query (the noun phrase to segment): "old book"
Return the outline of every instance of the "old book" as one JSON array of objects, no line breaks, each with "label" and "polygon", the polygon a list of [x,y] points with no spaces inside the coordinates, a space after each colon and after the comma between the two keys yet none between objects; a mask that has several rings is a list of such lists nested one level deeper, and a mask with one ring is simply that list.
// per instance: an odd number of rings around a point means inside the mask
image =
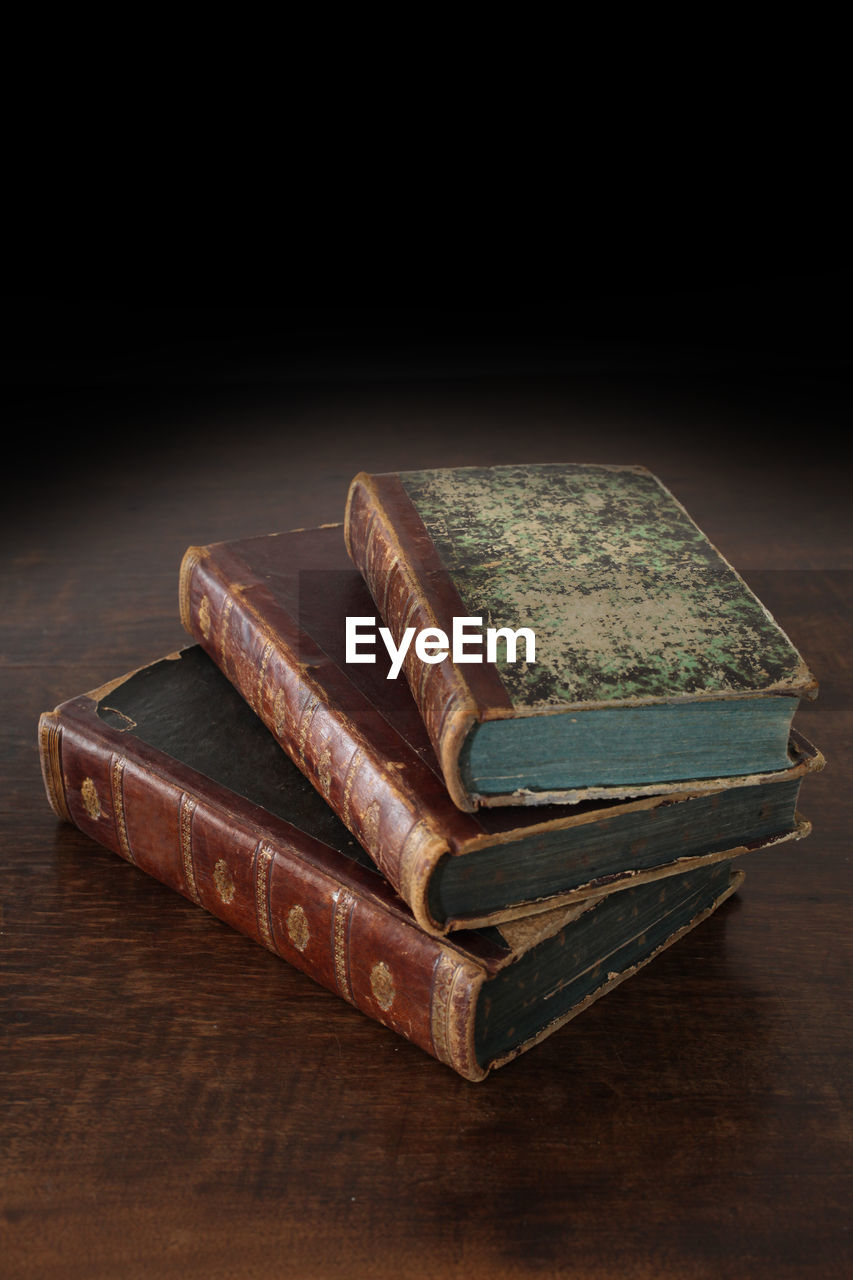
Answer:
[{"label": "old book", "polygon": [[[397,647],[410,638],[403,666],[453,798],[459,807],[569,800],[580,793],[634,795],[674,782],[785,770],[789,732],[799,697],[814,697],[817,684],[788,637],[661,482],[643,467],[536,464],[357,476],[350,489],[346,518],[347,544]],[[437,633],[452,637],[455,619],[468,619],[469,641],[443,660]],[[434,646],[426,662],[410,640],[423,632]]]},{"label": "old book", "polygon": [[478,1080],[551,1033],[705,918],[738,884],[728,863],[716,864],[523,922],[442,939],[422,931],[400,899],[238,694],[199,647],[193,647],[65,703],[40,719],[39,736],[45,787],[54,811],[108,848],[278,954],[381,1023],[407,1037],[470,1080]]},{"label": "old book", "polygon": [[793,736],[787,767],[776,774],[672,786],[667,795],[644,796],[631,801],[590,800],[573,805],[460,811],[449,797],[424,724],[404,680],[388,679],[389,656],[378,651],[376,664],[346,663],[345,618],[363,616],[373,605],[362,578],[347,557],[340,525],[190,548],[181,568],[181,614],[187,630],[202,644],[410,906],[419,924],[430,932],[488,924],[622,888],[807,833],[808,827],[795,811],[802,776],[823,760],[803,739]]}]

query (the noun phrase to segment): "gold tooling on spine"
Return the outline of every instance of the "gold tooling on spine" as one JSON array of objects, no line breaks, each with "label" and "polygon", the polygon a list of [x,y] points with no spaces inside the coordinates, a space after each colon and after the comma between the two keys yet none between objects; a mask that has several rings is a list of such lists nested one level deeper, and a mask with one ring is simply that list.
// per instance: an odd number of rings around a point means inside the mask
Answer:
[{"label": "gold tooling on spine", "polygon": [[261,714],[263,686],[267,668],[274,647],[272,641],[267,641],[261,656],[255,693],[255,699],[254,708],[257,714]]},{"label": "gold tooling on spine", "polygon": [[308,945],[310,938],[310,933],[306,913],[301,905],[297,904],[292,907],[287,916],[286,925],[289,938],[299,952],[304,952]]},{"label": "gold tooling on spine", "polygon": [[83,781],[81,787],[81,794],[84,807],[88,815],[94,820],[98,820],[101,815],[101,808],[100,799],[94,782],[91,777],[86,777]]},{"label": "gold tooling on spine", "polygon": [[190,595],[192,574],[200,558],[200,548],[192,547],[187,550],[182,563],[180,576],[179,607],[182,624],[189,633],[192,629],[191,624]]},{"label": "gold tooling on spine", "polygon": [[130,848],[127,831],[124,807],[123,788],[123,776],[127,761],[123,758],[114,758],[111,770],[111,783],[113,807],[115,816],[116,829],[122,856],[128,861],[133,863],[134,859]]},{"label": "gold tooling on spine", "polygon": [[357,747],[353,753],[346,773],[344,787],[342,813],[342,819],[347,828],[351,830],[351,793],[360,762],[363,757],[362,747]]},{"label": "gold tooling on spine", "polygon": [[433,985],[431,1005],[431,1031],[434,1050],[438,1059],[448,1065],[453,1065],[448,1044],[449,1036],[449,1017],[452,1000],[453,989],[461,971],[458,965],[446,954],[442,954],[437,962]]},{"label": "gold tooling on spine", "polygon": [[300,720],[298,744],[298,754],[301,761],[305,764],[305,743],[312,719],[320,703],[320,699],[316,694],[312,694],[307,700]]},{"label": "gold tooling on spine", "polygon": [[226,643],[230,615],[234,602],[232,596],[227,596],[223,607],[220,624],[220,640],[219,644],[222,669],[227,672],[228,666],[228,659]]},{"label": "gold tooling on spine", "polygon": [[42,771],[50,804],[57,817],[68,822],[73,821],[67,805],[61,767],[61,756],[60,751],[61,727],[51,715],[46,714],[41,717],[39,741]]},{"label": "gold tooling on spine", "polygon": [[353,1000],[347,961],[347,938],[349,923],[355,900],[352,894],[342,889],[336,894],[333,921],[333,941],[335,972],[340,994],[349,1001]]},{"label": "gold tooling on spine", "polygon": [[180,837],[182,861],[185,883],[189,894],[196,903],[200,904],[200,900],[194,870],[192,846],[192,822],[197,803],[192,797],[184,794],[181,801],[180,812]]},{"label": "gold tooling on spine", "polygon": [[256,869],[256,905],[258,925],[264,944],[271,950],[276,950],[270,927],[269,918],[269,868],[274,856],[273,852],[262,844],[258,850]]}]

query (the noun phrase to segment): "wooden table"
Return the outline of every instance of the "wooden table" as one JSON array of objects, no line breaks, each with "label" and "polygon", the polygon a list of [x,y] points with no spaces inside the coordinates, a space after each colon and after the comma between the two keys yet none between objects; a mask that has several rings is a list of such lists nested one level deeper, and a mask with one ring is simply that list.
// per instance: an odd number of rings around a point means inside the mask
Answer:
[{"label": "wooden table", "polygon": [[[849,1275],[851,1189],[850,842],[851,628],[850,467],[827,456],[828,430],[843,420],[840,397],[817,377],[735,386],[658,376],[603,379],[438,369],[428,376],[211,381],[135,398],[131,388],[22,407],[20,428],[38,443],[26,473],[8,472],[3,578],[2,991],[3,1010],[0,1274],[10,1277],[435,1277],[838,1277]],[[548,1041],[480,1085],[472,1085],[53,817],[37,770],[36,725],[40,711],[183,645],[177,610],[177,568],[186,545],[341,519],[348,481],[356,471],[539,459],[646,463],[663,478],[781,621],[822,682],[821,698],[796,718],[830,763],[803,787],[802,810],[815,824],[810,840],[746,857],[742,892],[708,922]],[[48,448],[46,428],[59,424],[60,442]]]}]

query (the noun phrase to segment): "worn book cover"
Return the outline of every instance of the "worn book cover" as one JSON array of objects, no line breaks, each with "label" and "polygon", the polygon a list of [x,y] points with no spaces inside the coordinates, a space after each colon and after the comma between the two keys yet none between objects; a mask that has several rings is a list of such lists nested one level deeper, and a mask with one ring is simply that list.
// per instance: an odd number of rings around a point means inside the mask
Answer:
[{"label": "worn book cover", "polygon": [[402,665],[436,752],[448,790],[459,807],[569,800],[583,793],[633,795],[679,780],[777,771],[786,768],[789,731],[799,697],[815,695],[817,685],[799,653],[765,608],[660,481],[643,467],[534,464],[356,476],[349,492],[345,526],[348,547],[397,646],[420,631],[452,637],[456,618],[496,633],[492,660],[487,639],[458,646],[445,660],[424,661],[410,642]]},{"label": "worn book cover", "polygon": [[429,736],[404,679],[389,679],[390,657],[377,646],[375,664],[346,661],[345,621],[375,610],[363,579],[347,557],[340,525],[190,548],[182,561],[180,594],[182,620],[407,902],[421,927],[434,932],[496,922],[623,888],[805,834],[809,826],[796,812],[802,777],[823,760],[805,740],[793,734],[785,768],[770,775],[671,784],[660,793],[629,800],[582,800],[572,805],[461,811],[450,799]]},{"label": "worn book cover", "polygon": [[478,1080],[553,1032],[704,919],[740,882],[728,863],[715,864],[521,922],[444,939],[426,933],[322,799],[286,757],[260,721],[199,647],[194,647],[69,701],[41,717],[38,733],[45,786],[54,811],[124,859],[261,943],[384,1025],[405,1036],[470,1080]]}]

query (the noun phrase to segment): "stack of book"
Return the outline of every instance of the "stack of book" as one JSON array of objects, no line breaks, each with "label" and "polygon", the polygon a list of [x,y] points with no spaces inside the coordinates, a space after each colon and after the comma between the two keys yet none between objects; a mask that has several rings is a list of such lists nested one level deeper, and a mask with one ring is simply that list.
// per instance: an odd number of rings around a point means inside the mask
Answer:
[{"label": "stack of book", "polygon": [[197,644],[42,715],[39,742],[47,793],[56,814],[264,945],[473,1081],[543,1039],[707,917],[740,884],[739,855],[808,834],[796,804],[801,781],[823,758],[791,725],[799,698],[815,696],[816,683],[787,636],[660,481],[642,467],[534,464],[355,477],[342,524],[189,548],[180,570],[180,617]]}]

